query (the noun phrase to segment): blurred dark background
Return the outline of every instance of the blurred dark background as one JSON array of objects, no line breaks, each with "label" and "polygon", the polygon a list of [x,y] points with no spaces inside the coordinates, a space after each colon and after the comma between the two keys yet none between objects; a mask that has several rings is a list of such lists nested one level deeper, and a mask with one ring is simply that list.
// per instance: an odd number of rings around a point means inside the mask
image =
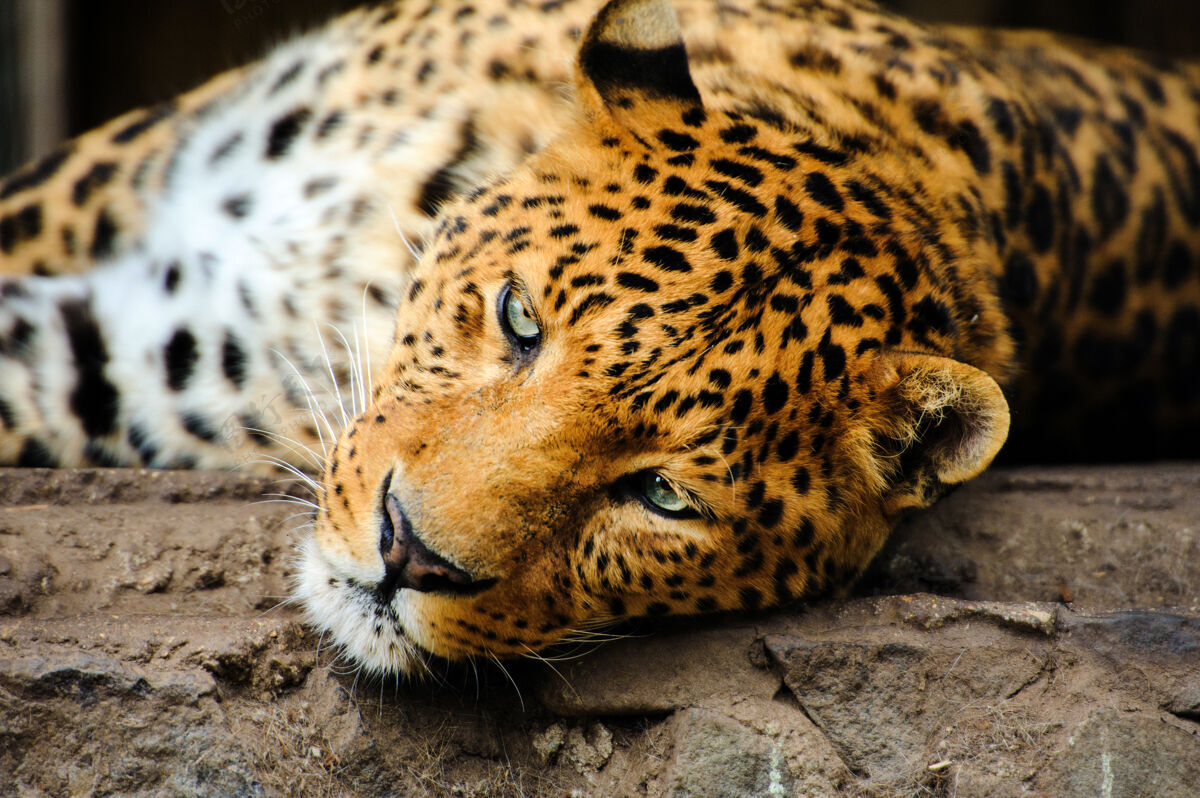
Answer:
[{"label": "blurred dark background", "polygon": [[[0,0],[0,174],[52,148],[59,139],[84,131],[126,110],[160,100],[192,87],[211,74],[257,57],[274,43],[358,3],[354,0]],[[922,20],[998,26],[1046,28],[1180,56],[1200,53],[1200,0],[885,0],[884,5]]]}]

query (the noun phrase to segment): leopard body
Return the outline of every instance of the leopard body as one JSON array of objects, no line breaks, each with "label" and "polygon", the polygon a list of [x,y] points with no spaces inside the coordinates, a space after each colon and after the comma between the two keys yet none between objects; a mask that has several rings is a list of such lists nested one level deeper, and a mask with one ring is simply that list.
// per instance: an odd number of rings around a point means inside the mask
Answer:
[{"label": "leopard body", "polygon": [[410,672],[427,656],[520,655],[624,617],[758,608],[848,584],[866,566],[900,516],[986,469],[1012,431],[1007,451],[1038,460],[1195,455],[1200,440],[1200,67],[1046,35],[923,26],[859,1],[613,0],[601,10],[587,2],[405,2],[363,8],[159,108],[130,113],[0,183],[0,459],[27,465],[229,466],[257,458],[321,473],[317,518],[303,555],[299,589],[313,619],[364,666]]}]

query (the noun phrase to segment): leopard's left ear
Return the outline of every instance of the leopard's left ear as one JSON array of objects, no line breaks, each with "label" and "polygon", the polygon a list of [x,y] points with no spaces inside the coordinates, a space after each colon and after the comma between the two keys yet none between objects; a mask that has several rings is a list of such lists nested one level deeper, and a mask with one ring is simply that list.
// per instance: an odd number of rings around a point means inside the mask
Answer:
[{"label": "leopard's left ear", "polygon": [[584,104],[596,111],[604,110],[620,120],[643,102],[669,103],[689,108],[698,108],[702,105],[699,93],[692,79],[677,17],[668,0],[610,0],[598,13],[585,34],[578,55],[577,84]]},{"label": "leopard's left ear", "polygon": [[894,514],[907,509],[928,506],[951,485],[967,481],[986,469],[1006,441],[1010,424],[1009,409],[1001,388],[991,376],[979,369],[954,359],[918,353],[895,352],[879,357],[869,376],[879,399],[880,411],[874,436],[886,485],[883,496],[885,513]]}]

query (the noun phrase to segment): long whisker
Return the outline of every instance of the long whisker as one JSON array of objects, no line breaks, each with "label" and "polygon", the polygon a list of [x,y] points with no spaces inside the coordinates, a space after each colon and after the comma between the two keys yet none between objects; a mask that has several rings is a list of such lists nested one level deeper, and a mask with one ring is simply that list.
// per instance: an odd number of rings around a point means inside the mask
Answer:
[{"label": "long whisker", "polygon": [[291,474],[298,479],[308,488],[315,493],[320,493],[324,490],[321,485],[309,475],[282,459],[271,455],[264,454],[250,462],[254,464],[261,464],[273,466],[281,469]]},{"label": "long whisker", "polygon": [[274,348],[272,352],[281,358],[293,371],[304,389],[308,405],[313,417],[321,444],[324,456],[328,457],[329,452],[324,435],[321,431],[321,423],[323,422],[329,434],[330,441],[336,440],[337,436],[323,409],[316,401],[315,395],[302,373],[285,355]]},{"label": "long whisker", "polygon": [[349,420],[346,413],[344,400],[341,393],[340,384],[338,380],[322,334],[319,325],[314,324],[317,332],[317,336],[325,363],[328,370],[332,385],[337,401],[338,410],[341,415],[343,428],[349,426]]},{"label": "long whisker", "polygon": [[487,652],[488,657],[494,662],[512,685],[517,694],[523,713],[525,710],[525,705],[523,696],[517,683],[498,657],[493,652]]},{"label": "long whisker", "polygon": [[[361,412],[365,412],[367,405],[374,399],[373,383],[373,379],[371,371],[370,350],[370,341],[369,330],[367,326],[367,295],[370,285],[369,280],[364,287],[362,299],[362,312],[364,350],[366,357],[366,368],[365,373],[367,384],[368,392],[364,402],[364,406]],[[355,332],[357,342],[357,329]]]},{"label": "long whisker", "polygon": [[364,395],[365,387],[362,375],[362,366],[357,334],[358,329],[354,328],[355,342],[353,349],[345,335],[338,327],[330,325],[334,332],[338,335],[346,352],[352,363],[350,379],[351,391],[351,411],[355,415],[362,413],[366,408],[366,403]]},{"label": "long whisker", "polygon": [[[246,427],[247,430],[271,439],[275,442],[308,459],[315,467],[315,471],[322,471],[325,462],[309,447],[284,435],[268,430]],[[293,463],[263,452],[263,457],[271,457],[282,465],[286,464],[290,469],[296,468]]]},{"label": "long whisker", "polygon": [[396,232],[407,249],[415,260],[420,260],[422,255],[420,251],[414,247],[402,230],[395,212],[390,202],[386,204],[394,225]]}]

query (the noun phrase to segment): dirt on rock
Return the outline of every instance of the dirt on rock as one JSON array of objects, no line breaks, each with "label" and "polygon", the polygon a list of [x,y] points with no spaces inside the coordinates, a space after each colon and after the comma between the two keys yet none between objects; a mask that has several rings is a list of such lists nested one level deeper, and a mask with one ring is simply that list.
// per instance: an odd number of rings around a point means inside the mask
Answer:
[{"label": "dirt on rock", "polygon": [[425,685],[382,683],[361,676],[320,643],[286,599],[304,507],[262,501],[263,494],[288,494],[290,485],[230,474],[108,470],[0,470],[0,795],[175,795],[1018,796],[1196,796],[1200,789],[1200,464],[1131,468],[1022,469],[993,472],[903,525],[853,596],[774,611],[624,629],[609,643],[496,666],[448,667]]}]

